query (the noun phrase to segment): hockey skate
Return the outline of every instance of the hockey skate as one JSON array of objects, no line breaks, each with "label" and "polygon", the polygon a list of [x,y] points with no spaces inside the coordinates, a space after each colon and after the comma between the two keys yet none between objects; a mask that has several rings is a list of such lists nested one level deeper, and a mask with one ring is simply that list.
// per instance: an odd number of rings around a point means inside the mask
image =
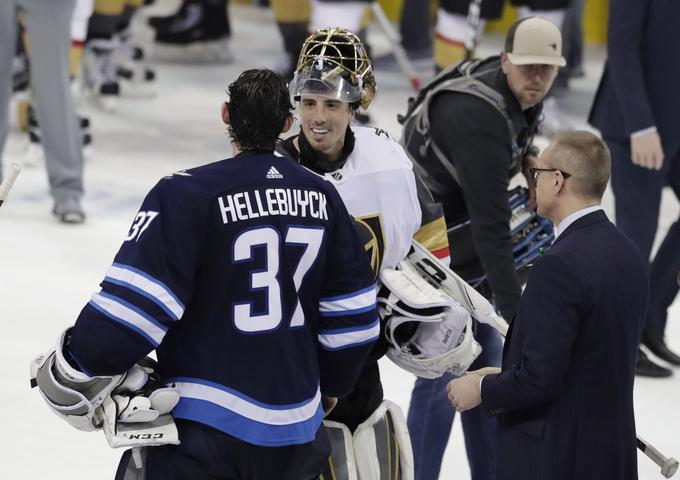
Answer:
[{"label": "hockey skate", "polygon": [[186,15],[187,5],[191,3],[197,3],[197,0],[184,0],[179,7],[173,14],[165,16],[153,16],[149,17],[147,21],[149,26],[155,30],[159,31],[164,30],[170,25],[178,19],[183,17]]},{"label": "hockey skate", "polygon": [[85,90],[89,95],[95,105],[107,111],[113,111],[120,95],[120,87],[116,73],[116,66],[114,62],[114,53],[117,41],[111,40],[97,40],[88,41],[83,58],[82,65],[83,77],[82,81]]},{"label": "hockey skate", "polygon": [[186,3],[183,16],[179,15],[168,25],[163,29],[158,29],[155,37],[154,55],[158,60],[171,62],[194,63],[229,63],[234,60],[229,47],[229,27],[226,15],[226,2],[218,0],[207,4],[190,2]]},{"label": "hockey skate", "polygon": [[118,34],[118,43],[114,52],[114,61],[117,79],[119,83],[121,95],[128,97],[145,98],[150,98],[155,96],[155,81],[156,77],[155,72],[146,64],[143,50],[132,42],[132,34],[128,28]]}]

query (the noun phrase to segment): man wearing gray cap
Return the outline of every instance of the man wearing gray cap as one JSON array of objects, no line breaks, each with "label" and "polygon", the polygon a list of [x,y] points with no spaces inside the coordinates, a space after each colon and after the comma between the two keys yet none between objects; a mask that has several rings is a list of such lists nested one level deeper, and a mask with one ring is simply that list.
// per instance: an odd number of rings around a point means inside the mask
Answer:
[{"label": "man wearing gray cap", "polygon": [[[522,170],[530,187],[529,204],[534,205],[534,187],[527,170],[535,165],[537,149],[531,144],[540,119],[542,101],[557,75],[558,67],[566,64],[562,54],[562,39],[559,28],[541,17],[529,17],[515,23],[507,33],[504,51],[498,56],[463,62],[442,71],[411,104],[404,123],[402,142],[411,155],[416,169],[430,189],[436,201],[443,205],[449,236],[452,269],[468,280],[474,276],[467,267],[481,264],[481,276],[486,279],[485,295],[489,297],[506,320],[512,320],[521,291],[521,281],[515,266],[510,224],[512,212],[508,202],[509,180]],[[453,377],[446,376],[433,380],[417,378],[407,419],[414,449],[416,480],[438,479],[442,457],[450,434],[454,413],[447,398],[446,385]],[[496,421],[483,412],[476,409],[461,414],[472,480],[495,479]],[[502,343],[498,334],[486,325],[479,325],[476,336],[484,350],[470,369],[500,366]],[[460,225],[468,221],[467,238],[460,238]]]}]

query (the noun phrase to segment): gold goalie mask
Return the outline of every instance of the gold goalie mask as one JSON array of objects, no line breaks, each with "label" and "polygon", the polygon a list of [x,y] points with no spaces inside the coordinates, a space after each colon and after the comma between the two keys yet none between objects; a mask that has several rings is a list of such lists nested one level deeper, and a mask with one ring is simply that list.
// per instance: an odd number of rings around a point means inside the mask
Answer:
[{"label": "gold goalie mask", "polygon": [[339,28],[325,28],[316,31],[308,37],[303,45],[294,76],[289,87],[291,94],[296,101],[303,95],[316,95],[349,103],[359,102],[362,108],[367,108],[372,100],[376,89],[376,85],[371,63],[367,55],[366,50],[360,39],[352,32]]}]

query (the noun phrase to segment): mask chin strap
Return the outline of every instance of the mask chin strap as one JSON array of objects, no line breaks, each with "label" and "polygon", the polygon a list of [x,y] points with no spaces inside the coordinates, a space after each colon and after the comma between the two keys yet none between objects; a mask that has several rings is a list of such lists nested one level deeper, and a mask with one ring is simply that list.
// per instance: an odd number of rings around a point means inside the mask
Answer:
[{"label": "mask chin strap", "polygon": [[335,171],[343,167],[347,159],[354,149],[355,141],[354,135],[349,125],[346,130],[343,148],[340,157],[337,161],[329,161],[326,155],[317,151],[311,146],[306,138],[302,129],[300,131],[298,135],[298,143],[300,151],[299,163],[317,173],[322,174]]}]

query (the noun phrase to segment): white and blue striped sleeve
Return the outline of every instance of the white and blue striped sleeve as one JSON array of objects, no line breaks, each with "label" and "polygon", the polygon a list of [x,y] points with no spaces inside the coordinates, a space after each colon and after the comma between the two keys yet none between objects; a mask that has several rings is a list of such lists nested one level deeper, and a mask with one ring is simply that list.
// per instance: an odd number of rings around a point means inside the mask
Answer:
[{"label": "white and blue striped sleeve", "polygon": [[379,333],[379,323],[376,308],[376,293],[375,284],[363,289],[343,295],[332,297],[321,298],[320,304],[321,326],[318,337],[321,348],[330,351],[352,348],[376,341]]},{"label": "white and blue striped sleeve", "polygon": [[330,232],[330,249],[333,253],[327,264],[319,307],[319,321],[318,338],[321,381],[321,389],[324,394],[335,396],[341,396],[351,391],[371,349],[379,337],[380,327],[376,303],[376,286],[370,260],[355,229],[354,221],[347,212],[337,192],[333,190],[328,193],[337,222],[333,225],[334,231]]},{"label": "white and blue striped sleeve", "polygon": [[100,291],[94,293],[76,321],[69,349],[75,360],[84,370],[97,374],[119,373],[152,350],[157,348],[173,325],[182,319],[186,305],[192,294],[194,275],[198,261],[202,230],[193,204],[183,190],[172,186],[178,183],[161,181],[148,194],[133,221],[130,229],[112,264],[106,269]]}]

